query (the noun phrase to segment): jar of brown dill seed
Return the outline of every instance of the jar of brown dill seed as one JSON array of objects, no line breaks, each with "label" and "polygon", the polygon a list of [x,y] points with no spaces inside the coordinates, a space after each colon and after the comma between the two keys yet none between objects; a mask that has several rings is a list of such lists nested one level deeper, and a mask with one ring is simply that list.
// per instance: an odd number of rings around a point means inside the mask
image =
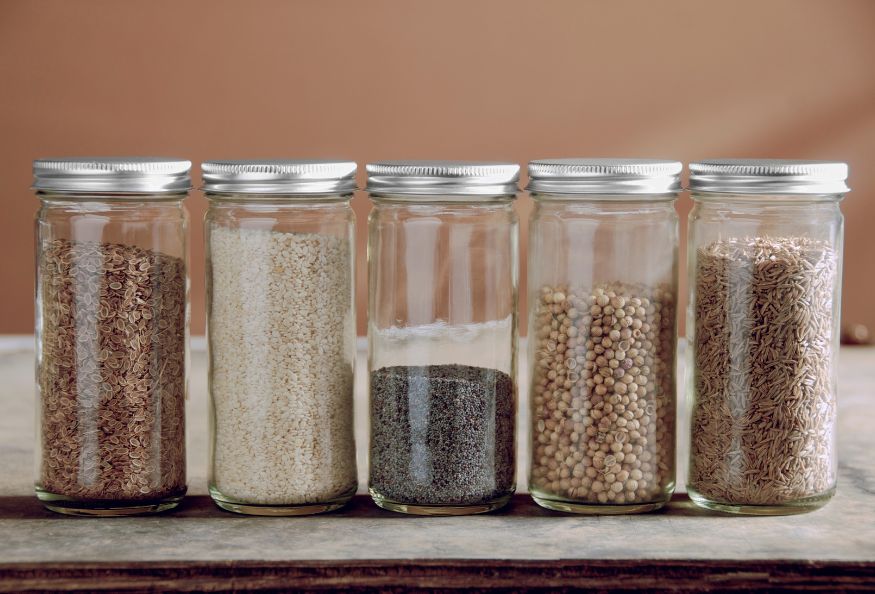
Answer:
[{"label": "jar of brown dill seed", "polygon": [[369,221],[369,354],[371,433],[369,489],[376,504],[392,511],[428,515],[456,515],[489,512],[508,502],[515,488],[515,448],[517,308],[517,218],[513,209],[519,172],[518,165],[508,163],[401,161],[368,164],[368,186],[374,205]]},{"label": "jar of brown dill seed", "polygon": [[210,361],[209,386],[211,400],[209,488],[214,502],[223,509],[244,514],[279,516],[312,514],[340,508],[351,499],[357,488],[356,456],[353,429],[353,393],[356,331],[354,300],[354,216],[350,203],[355,187],[356,163],[343,160],[274,160],[266,161],[211,161],[202,164],[204,187],[210,205],[205,220],[207,266],[207,314]]},{"label": "jar of brown dill seed", "polygon": [[158,512],[176,507],[186,491],[184,409],[187,389],[186,362],[188,330],[187,217],[183,202],[190,187],[190,161],[159,158],[71,158],[34,161],[34,188],[42,204],[36,218],[37,281],[36,285],[37,403],[36,494],[48,509],[67,514],[109,516]]},{"label": "jar of brown dill seed", "polygon": [[529,487],[534,500],[543,507],[568,512],[598,514],[638,513],[659,509],[669,500],[675,486],[675,439],[678,219],[674,206],[680,187],[681,162],[639,159],[547,159],[529,163],[530,189],[535,205],[529,225],[529,321],[528,330],[531,418],[531,462]]},{"label": "jar of brown dill seed", "polygon": [[693,398],[688,492],[693,501],[702,507],[741,514],[772,515],[803,512],[823,506],[833,495],[836,483],[836,368],[838,349],[843,223],[839,203],[846,191],[847,166],[843,163],[771,160],[720,160],[692,163],[690,187],[694,204],[689,221],[689,391]]}]

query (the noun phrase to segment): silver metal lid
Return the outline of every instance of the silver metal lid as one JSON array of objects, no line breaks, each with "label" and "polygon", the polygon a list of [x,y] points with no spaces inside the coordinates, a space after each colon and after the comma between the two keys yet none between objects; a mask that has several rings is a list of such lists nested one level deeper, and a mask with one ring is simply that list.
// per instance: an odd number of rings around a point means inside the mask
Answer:
[{"label": "silver metal lid", "polygon": [[514,196],[518,190],[519,172],[520,168],[518,164],[502,162],[450,161],[383,161],[366,165],[368,175],[367,190],[376,195],[453,196],[476,196],[481,198],[501,196]]},{"label": "silver metal lid", "polygon": [[681,191],[680,175],[684,166],[678,161],[650,159],[575,158],[541,159],[530,162],[528,168],[530,180],[527,190],[538,193],[563,194],[648,194],[652,195],[675,194]]},{"label": "silver metal lid", "polygon": [[356,162],[347,160],[309,159],[307,160],[245,160],[209,161],[202,163],[203,191],[211,193],[302,195],[348,194],[356,190],[355,174],[357,169]]},{"label": "silver metal lid", "polygon": [[840,194],[849,191],[846,181],[848,174],[847,163],[796,160],[758,159],[724,159],[722,160],[705,160],[690,164],[690,190],[696,192],[732,193],[741,194]]},{"label": "silver metal lid", "polygon": [[41,159],[33,161],[34,190],[81,193],[159,194],[168,193],[183,193],[192,188],[190,174],[191,162],[187,160],[155,157],[83,158],[69,158]]}]

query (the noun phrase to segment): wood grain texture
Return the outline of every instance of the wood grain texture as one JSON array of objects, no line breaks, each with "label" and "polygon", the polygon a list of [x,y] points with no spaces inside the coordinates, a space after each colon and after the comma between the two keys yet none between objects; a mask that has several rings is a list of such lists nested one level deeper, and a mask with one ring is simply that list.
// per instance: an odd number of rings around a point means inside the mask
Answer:
[{"label": "wood grain texture", "polygon": [[386,561],[363,560],[354,562],[313,561],[290,563],[241,562],[186,563],[136,563],[122,568],[104,563],[58,565],[48,568],[42,565],[24,565],[12,568],[0,568],[0,592],[34,592],[47,590],[70,592],[143,592],[166,591],[189,592],[253,592],[316,591],[335,589],[357,592],[427,592],[445,590],[508,592],[524,590],[559,592],[630,592],[653,591],[688,592],[736,592],[764,589],[774,592],[860,592],[875,591],[875,568],[870,564],[831,564],[800,562],[755,563],[740,561],[712,563],[655,560],[630,563],[613,561],[558,561],[547,563],[520,561],[475,562],[462,560]]}]

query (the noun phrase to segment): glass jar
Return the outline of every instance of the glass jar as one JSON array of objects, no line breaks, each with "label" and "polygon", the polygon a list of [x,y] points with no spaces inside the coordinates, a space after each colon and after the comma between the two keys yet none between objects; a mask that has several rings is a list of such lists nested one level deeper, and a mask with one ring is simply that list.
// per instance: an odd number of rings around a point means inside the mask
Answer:
[{"label": "glass jar", "polygon": [[518,221],[513,209],[519,165],[504,163],[401,161],[368,164],[368,188],[375,206],[369,218],[369,358],[371,426],[369,487],[377,505],[398,512],[428,515],[457,515],[486,512],[504,506],[515,489],[515,447],[517,312],[517,261]]},{"label": "glass jar", "polygon": [[207,309],[210,362],[209,377],[211,423],[209,489],[214,502],[221,508],[238,513],[275,516],[312,514],[340,508],[352,498],[358,486],[353,425],[353,393],[356,331],[354,301],[354,215],[349,204],[355,189],[356,163],[348,161],[300,160],[292,161],[212,161],[201,164],[209,207],[204,221],[207,246]]},{"label": "glass jar", "polygon": [[61,513],[110,516],[157,512],[175,507],[186,492],[184,412],[187,388],[188,292],[187,261],[187,214],[183,204],[190,186],[190,161],[153,158],[86,159],[42,159],[34,162],[35,191],[42,204],[36,217],[36,291],[37,403],[36,494],[47,508]]},{"label": "glass jar", "polygon": [[769,160],[720,160],[690,164],[693,205],[689,221],[689,301],[687,329],[689,344],[689,393],[693,396],[688,491],[693,501],[703,507],[729,512],[763,515],[799,513],[825,505],[834,492],[836,481],[835,423],[836,417],[836,367],[838,350],[843,224],[839,203],[846,191],[847,166],[842,163]]},{"label": "glass jar", "polygon": [[550,509],[580,513],[607,514],[646,512],[660,508],[670,499],[675,483],[675,458],[678,219],[674,206],[680,187],[681,162],[637,159],[549,159],[529,163],[530,189],[535,205],[530,219],[528,276],[531,437],[530,491],[537,504]]}]

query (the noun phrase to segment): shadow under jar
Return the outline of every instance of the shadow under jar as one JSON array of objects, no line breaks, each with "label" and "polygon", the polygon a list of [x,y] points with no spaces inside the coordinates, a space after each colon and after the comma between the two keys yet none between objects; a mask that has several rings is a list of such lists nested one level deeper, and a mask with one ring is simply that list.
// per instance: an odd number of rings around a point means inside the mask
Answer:
[{"label": "shadow under jar", "polygon": [[833,495],[836,482],[836,359],[838,352],[843,220],[838,204],[846,191],[847,166],[842,163],[770,160],[723,160],[692,163],[690,184],[694,206],[689,219],[689,301],[687,331],[689,338],[689,392],[692,396],[690,468],[687,489],[692,501],[705,508],[741,514],[776,515],[804,512],[824,505]]},{"label": "shadow under jar", "polygon": [[674,206],[680,187],[681,162],[637,159],[549,159],[529,163],[530,189],[535,205],[529,225],[529,346],[531,421],[531,460],[529,489],[536,503],[546,508],[574,513],[609,514],[646,512],[660,508],[669,500],[675,485],[676,352],[678,219]]},{"label": "shadow under jar", "polygon": [[36,322],[38,417],[37,434],[36,495],[48,509],[66,514],[112,516],[159,512],[176,506],[186,492],[184,411],[187,388],[186,361],[188,331],[187,216],[183,203],[190,186],[190,161],[154,158],[42,159],[34,162],[34,188],[42,204],[36,218]]},{"label": "shadow under jar", "polygon": [[421,515],[457,515],[488,512],[507,504],[515,488],[517,246],[518,223],[513,208],[519,172],[518,165],[501,163],[403,161],[368,164],[368,188],[375,206],[369,218],[369,356],[371,431],[369,488],[375,503],[388,510]]},{"label": "shadow under jar", "polygon": [[354,267],[354,217],[350,204],[355,186],[356,163],[348,161],[300,160],[296,161],[210,161],[202,166],[209,207],[206,217],[209,352],[210,356],[211,436],[209,486],[212,498],[222,509],[245,514],[279,516],[312,514],[337,509],[350,500],[358,487],[353,429],[353,387],[355,352]]}]

